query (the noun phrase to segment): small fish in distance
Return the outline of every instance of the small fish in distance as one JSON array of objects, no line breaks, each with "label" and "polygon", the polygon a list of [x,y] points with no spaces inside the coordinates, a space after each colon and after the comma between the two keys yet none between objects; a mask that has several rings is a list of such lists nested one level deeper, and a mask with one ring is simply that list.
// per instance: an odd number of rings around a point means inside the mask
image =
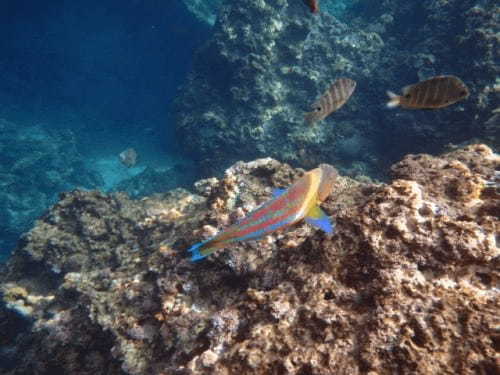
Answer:
[{"label": "small fish in distance", "polygon": [[326,164],[321,164],[319,167],[307,172],[286,190],[274,190],[273,198],[250,213],[238,222],[210,239],[193,245],[188,251],[192,253],[191,261],[201,260],[218,249],[227,247],[239,241],[256,240],[270,233],[293,224],[305,218],[306,222],[323,230],[328,233],[333,233],[333,226],[329,218],[320,208],[318,204],[326,199],[331,193],[338,174],[335,168]]},{"label": "small fish in distance", "polygon": [[390,91],[386,92],[390,98],[387,107],[391,108],[399,106],[406,109],[437,109],[446,107],[459,101],[465,99],[469,96],[469,89],[458,77],[450,75],[443,75],[431,78],[403,88],[401,96],[397,95]]},{"label": "small fish in distance", "polygon": [[132,148],[128,148],[119,154],[119,158],[123,165],[124,165],[129,168],[135,166],[137,162],[138,155],[136,151]]},{"label": "small fish in distance", "polygon": [[357,84],[354,80],[347,78],[339,78],[329,88],[317,101],[312,104],[312,111],[305,114],[305,120],[307,124],[311,126],[315,124],[315,123],[324,119],[332,113],[342,107],[346,103],[353,93]]},{"label": "small fish in distance", "polygon": [[311,12],[314,13],[318,13],[319,11],[319,0],[304,0],[304,1],[309,7]]}]

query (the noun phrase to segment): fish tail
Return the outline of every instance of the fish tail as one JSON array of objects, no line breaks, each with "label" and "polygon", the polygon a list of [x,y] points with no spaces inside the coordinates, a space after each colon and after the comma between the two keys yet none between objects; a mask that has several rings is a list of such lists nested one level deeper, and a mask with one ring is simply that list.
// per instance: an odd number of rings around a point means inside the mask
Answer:
[{"label": "fish tail", "polygon": [[400,96],[397,95],[391,91],[387,91],[387,95],[388,95],[390,99],[389,102],[387,102],[386,106],[389,108],[393,108],[399,106],[400,102]]},{"label": "fish tail", "polygon": [[210,247],[206,245],[212,240],[207,240],[198,243],[192,246],[188,251],[192,253],[191,259],[192,263],[203,259],[212,253],[218,248],[214,247]]}]

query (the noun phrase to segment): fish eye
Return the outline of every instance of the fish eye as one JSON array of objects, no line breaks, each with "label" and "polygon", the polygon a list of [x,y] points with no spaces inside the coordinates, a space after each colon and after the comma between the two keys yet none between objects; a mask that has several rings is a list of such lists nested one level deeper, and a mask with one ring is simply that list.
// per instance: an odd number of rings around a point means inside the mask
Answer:
[{"label": "fish eye", "polygon": [[315,110],[316,111],[318,112],[321,111],[321,107],[316,107]]}]

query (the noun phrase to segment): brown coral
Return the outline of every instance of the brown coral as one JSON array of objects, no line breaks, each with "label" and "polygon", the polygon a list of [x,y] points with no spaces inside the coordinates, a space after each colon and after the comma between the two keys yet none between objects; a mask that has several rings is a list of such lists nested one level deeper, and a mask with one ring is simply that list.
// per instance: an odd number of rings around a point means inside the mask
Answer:
[{"label": "brown coral", "polygon": [[[498,331],[500,250],[498,246],[499,198],[490,192],[487,183],[499,168],[499,157],[484,145],[473,145],[442,156],[410,155],[391,169],[396,180],[386,185],[364,184],[340,177],[335,194],[322,206],[337,221],[337,233],[332,237],[303,224],[253,243],[239,244],[198,264],[189,263],[184,250],[206,230],[224,226],[268,198],[272,187],[287,187],[301,172],[268,158],[234,165],[222,180],[211,179],[196,184],[204,197],[181,191],[140,201],[131,201],[122,195],[108,196],[93,192],[69,193],[37,224],[14,255],[2,277],[10,291],[3,297],[31,302],[29,312],[39,328],[25,336],[23,356],[11,374],[30,373],[45,375],[47,367],[33,366],[70,352],[72,361],[60,361],[58,370],[74,373],[87,373],[75,353],[87,351],[73,342],[83,330],[85,343],[105,337],[104,344],[94,352],[95,366],[104,366],[111,351],[113,358],[110,373],[118,373],[116,362],[129,374],[282,374],[392,374],[396,373],[491,374],[498,372]],[[31,258],[38,262],[40,273],[26,273]]]}]

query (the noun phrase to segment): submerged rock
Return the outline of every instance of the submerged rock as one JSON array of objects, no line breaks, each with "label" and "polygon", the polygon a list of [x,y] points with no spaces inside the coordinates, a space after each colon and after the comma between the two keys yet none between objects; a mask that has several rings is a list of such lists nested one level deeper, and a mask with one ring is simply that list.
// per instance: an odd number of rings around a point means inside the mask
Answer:
[{"label": "submerged rock", "polygon": [[[424,4],[398,0],[374,1],[321,1],[321,12],[312,15],[303,0],[232,0],[223,2],[210,40],[195,56],[192,72],[175,102],[177,135],[183,149],[201,164],[206,175],[218,174],[238,160],[269,156],[306,168],[324,162],[334,163],[341,173],[347,173],[353,163],[362,164],[372,177],[380,178],[379,171],[403,157],[408,152],[441,152],[443,145],[450,142],[458,144],[476,137],[498,138],[498,128],[487,124],[497,106],[499,66],[498,7],[493,0],[479,2],[470,0],[429,1]],[[385,107],[387,90],[397,91],[405,86],[439,74],[453,74],[459,76],[471,90],[470,99],[441,111],[388,111]],[[357,82],[356,91],[346,105],[312,129],[304,123],[304,113],[310,110],[309,106],[338,77],[352,78]],[[474,75],[466,62],[474,60]],[[332,9],[349,6],[348,12]]]},{"label": "submerged rock", "polygon": [[147,167],[141,172],[134,176],[125,179],[112,188],[112,191],[125,192],[135,199],[144,197],[158,192],[171,190],[180,187],[187,187],[193,184],[195,177],[195,166],[189,163],[183,161],[174,164],[170,167]]},{"label": "submerged rock", "polygon": [[31,227],[36,218],[57,201],[57,192],[77,187],[89,189],[98,187],[102,185],[102,178],[86,166],[85,159],[78,149],[74,133],[70,130],[47,129],[42,125],[24,126],[0,118],[0,151],[3,159],[0,165],[0,263],[10,252],[20,235]]},{"label": "submerged rock", "polygon": [[331,237],[303,223],[255,242],[242,243],[215,254],[199,264],[190,263],[186,253],[188,246],[234,221],[270,197],[272,188],[287,186],[303,172],[269,158],[233,165],[221,179],[206,179],[196,183],[197,194],[179,190],[133,202],[126,195],[76,191],[65,195],[27,234],[0,275],[3,306],[0,311],[18,329],[9,328],[9,339],[2,338],[0,355],[10,362],[3,372],[10,375],[62,373],[83,374],[237,374],[322,374],[395,373],[484,374],[498,372],[498,332],[500,248],[498,243],[500,198],[495,187],[488,183],[500,167],[500,157],[483,145],[473,145],[436,158],[429,155],[410,155],[392,167],[393,182],[377,185],[339,177],[335,191],[322,207],[337,223],[337,232]]}]

